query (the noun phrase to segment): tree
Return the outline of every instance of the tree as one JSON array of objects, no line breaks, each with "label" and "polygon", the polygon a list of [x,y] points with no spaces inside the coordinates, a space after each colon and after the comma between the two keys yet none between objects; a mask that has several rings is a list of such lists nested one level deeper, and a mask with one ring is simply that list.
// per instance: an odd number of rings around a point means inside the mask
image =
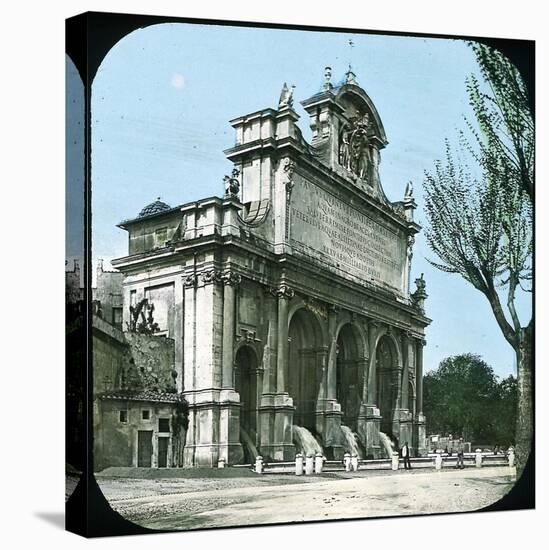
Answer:
[{"label": "tree", "polygon": [[426,232],[427,241],[441,262],[430,262],[445,272],[459,274],[487,298],[501,332],[516,354],[518,403],[516,435],[518,469],[522,471],[530,451],[533,420],[532,397],[532,351],[534,327],[532,316],[525,324],[521,323],[516,309],[517,291],[531,292],[532,281],[534,126],[526,88],[515,66],[499,52],[478,43],[470,43],[478,61],[484,83],[472,76],[467,81],[467,88],[476,123],[466,120],[468,132],[462,132],[456,152],[446,140],[446,159],[435,163],[434,172],[425,174],[426,212],[429,225]]},{"label": "tree", "polygon": [[472,354],[463,354],[442,360],[437,370],[428,373],[424,378],[424,408],[430,433],[450,434],[463,437],[474,444],[508,445],[514,442],[514,425],[517,411],[513,409],[516,403],[513,394],[513,376],[499,382],[493,370],[480,356]]}]

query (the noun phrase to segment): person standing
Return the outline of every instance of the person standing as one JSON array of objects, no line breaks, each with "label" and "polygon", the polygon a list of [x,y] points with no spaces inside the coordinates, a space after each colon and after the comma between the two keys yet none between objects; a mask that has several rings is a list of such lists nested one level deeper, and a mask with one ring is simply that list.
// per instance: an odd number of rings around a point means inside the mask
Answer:
[{"label": "person standing", "polygon": [[409,445],[408,447],[408,442],[406,441],[401,449],[401,457],[403,458],[404,462],[404,468],[407,469],[411,469],[410,454]]},{"label": "person standing", "polygon": [[457,449],[457,459],[456,468],[463,469],[464,467],[464,446],[463,439],[464,438],[460,437],[457,446],[456,451]]}]

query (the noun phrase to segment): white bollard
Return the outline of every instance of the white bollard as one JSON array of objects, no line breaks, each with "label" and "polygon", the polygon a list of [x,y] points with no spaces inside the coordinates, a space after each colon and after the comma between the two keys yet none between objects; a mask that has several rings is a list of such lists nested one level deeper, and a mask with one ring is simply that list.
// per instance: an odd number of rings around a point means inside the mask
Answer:
[{"label": "white bollard", "polygon": [[351,470],[354,471],[358,471],[358,455],[354,454],[351,457]]},{"label": "white bollard", "polygon": [[509,467],[514,467],[515,461],[515,454],[514,449],[513,447],[509,447],[508,452],[508,457]]},{"label": "white bollard", "polygon": [[392,455],[391,464],[391,468],[394,472],[395,471],[399,469],[399,455],[397,452],[393,452]]},{"label": "white bollard", "polygon": [[324,458],[322,454],[318,452],[315,456],[315,462],[314,467],[315,473],[319,474],[322,473]]},{"label": "white bollard", "polygon": [[437,453],[435,457],[435,469],[437,470],[441,470],[443,461],[442,460],[442,455],[439,453]]},{"label": "white bollard", "polygon": [[477,468],[483,467],[482,466],[482,459],[483,461],[482,453],[478,448],[475,453],[475,463]]},{"label": "white bollard", "polygon": [[308,455],[306,456],[305,467],[305,474],[308,475],[312,475],[314,472],[314,456],[312,455]]},{"label": "white bollard", "polygon": [[295,475],[299,476],[303,475],[303,455],[299,453],[297,453],[295,459]]},{"label": "white bollard", "polygon": [[224,458],[219,458],[218,463],[218,468],[224,468],[225,466],[226,459]]},{"label": "white bollard", "polygon": [[349,472],[351,468],[351,457],[349,453],[345,453],[343,458],[344,466],[346,472]]},{"label": "white bollard", "polygon": [[257,456],[256,458],[255,467],[255,472],[259,474],[263,473],[263,459],[261,456]]}]

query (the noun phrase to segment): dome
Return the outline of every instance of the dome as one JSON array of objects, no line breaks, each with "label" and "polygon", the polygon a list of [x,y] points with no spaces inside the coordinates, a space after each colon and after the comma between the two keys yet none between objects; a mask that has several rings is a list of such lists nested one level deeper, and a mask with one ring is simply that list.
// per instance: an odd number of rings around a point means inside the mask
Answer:
[{"label": "dome", "polygon": [[140,212],[138,217],[143,217],[171,210],[171,207],[167,204],[161,201],[159,196],[157,200],[144,207]]}]

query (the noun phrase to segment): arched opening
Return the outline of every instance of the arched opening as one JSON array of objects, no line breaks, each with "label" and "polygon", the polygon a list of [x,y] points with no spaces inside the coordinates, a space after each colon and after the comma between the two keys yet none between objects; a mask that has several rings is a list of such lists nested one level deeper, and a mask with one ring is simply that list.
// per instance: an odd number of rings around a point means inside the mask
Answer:
[{"label": "arched opening", "polygon": [[380,340],[376,350],[377,403],[382,418],[380,430],[392,438],[393,434],[392,426],[393,414],[396,404],[397,391],[394,382],[395,370],[397,367],[397,362],[396,351],[390,338],[384,335]]},{"label": "arched opening", "polygon": [[257,358],[255,353],[249,346],[243,346],[236,353],[234,374],[235,380],[235,389],[239,393],[241,406],[240,411],[240,438],[243,446],[246,462],[253,462],[258,453],[256,448],[257,442]]},{"label": "arched opening", "polygon": [[357,426],[357,419],[360,409],[363,384],[363,374],[361,371],[361,358],[359,341],[352,325],[346,324],[341,329],[338,336],[337,343],[336,380],[336,398],[342,409],[343,415],[341,422],[356,432]]},{"label": "arched opening", "polygon": [[290,323],[288,335],[289,339],[288,368],[287,378],[288,384],[288,392],[293,399],[295,408],[293,425],[305,427],[314,434],[316,430],[315,421],[316,406],[321,382],[323,354],[327,352],[322,346],[322,340],[321,329],[317,320],[311,312],[301,308],[293,316]]}]

